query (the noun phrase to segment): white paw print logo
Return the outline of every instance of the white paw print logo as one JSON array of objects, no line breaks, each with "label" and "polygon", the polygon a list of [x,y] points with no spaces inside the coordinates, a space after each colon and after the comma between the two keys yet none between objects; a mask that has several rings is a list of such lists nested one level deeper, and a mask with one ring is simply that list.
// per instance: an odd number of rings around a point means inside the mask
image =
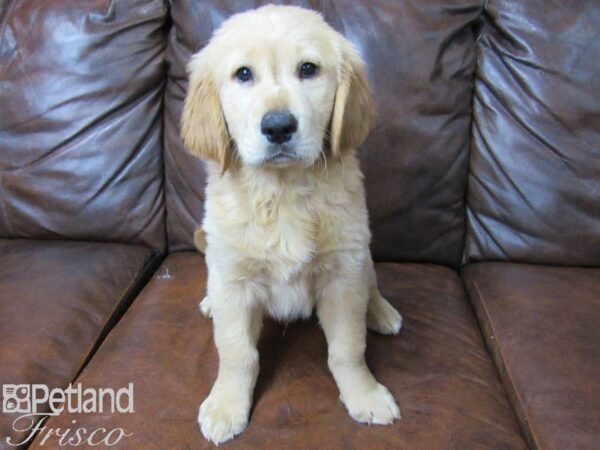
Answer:
[{"label": "white paw print logo", "polygon": [[3,385],[3,413],[28,413],[31,411],[30,390],[30,385]]}]

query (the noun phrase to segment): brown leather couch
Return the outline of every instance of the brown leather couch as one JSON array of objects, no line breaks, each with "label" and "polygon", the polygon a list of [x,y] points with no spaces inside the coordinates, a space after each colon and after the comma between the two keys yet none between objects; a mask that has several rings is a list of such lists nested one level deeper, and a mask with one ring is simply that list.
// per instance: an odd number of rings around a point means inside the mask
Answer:
[{"label": "brown leather couch", "polygon": [[[405,317],[405,327],[397,338],[369,334],[367,360],[375,375],[392,391],[402,409],[403,419],[389,427],[359,425],[346,415],[327,367],[324,337],[315,320],[287,326],[266,322],[260,344],[261,368],[249,429],[225,447],[235,449],[600,449],[600,93],[600,4],[595,0],[561,2],[494,0],[317,0],[293,2],[321,11],[329,22],[360,47],[366,59],[379,113],[375,128],[361,150],[380,289]],[[210,323],[196,309],[205,289],[206,271],[202,255],[193,249],[193,231],[203,216],[203,165],[184,151],[177,131],[186,84],[185,63],[229,14],[261,4],[253,1],[71,0],[1,0],[0,11],[0,383],[118,388],[133,382],[135,413],[60,414],[44,421],[45,429],[20,447],[62,448],[56,429],[123,429],[128,435],[114,449],[209,449],[196,424],[197,409],[215,379],[217,364]],[[1,413],[0,449],[26,440],[28,431],[14,431],[15,414]]]}]

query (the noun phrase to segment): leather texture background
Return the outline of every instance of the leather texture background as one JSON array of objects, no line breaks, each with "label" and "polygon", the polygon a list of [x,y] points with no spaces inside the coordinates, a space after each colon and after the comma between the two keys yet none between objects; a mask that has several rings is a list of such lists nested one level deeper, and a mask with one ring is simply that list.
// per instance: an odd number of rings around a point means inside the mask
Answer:
[{"label": "leather texture background", "polygon": [[478,64],[475,86],[473,134],[470,162],[468,201],[468,233],[465,253],[468,260],[511,260],[546,264],[599,266],[600,262],[600,41],[600,9],[596,0],[580,0],[548,4],[542,0],[519,2],[507,0],[490,0],[485,7],[484,24],[478,44]]},{"label": "leather texture background", "polygon": [[87,2],[72,0],[48,2],[33,0],[5,1],[0,24],[0,238],[68,239],[135,243],[157,248],[165,247],[164,203],[162,189],[162,103],[165,69],[164,64],[166,5],[160,0],[98,0]]},{"label": "leather texture background", "polygon": [[[377,104],[378,118],[373,131],[360,150],[373,237],[372,252],[376,260],[433,262],[457,266],[461,258],[465,225],[464,201],[467,171],[473,73],[475,66],[475,40],[473,26],[482,9],[483,1],[463,0],[449,3],[435,0],[404,2],[376,1],[360,2],[344,1],[290,2],[322,11],[327,21],[358,46],[366,60],[370,80]],[[207,43],[214,29],[231,14],[264,3],[249,1],[190,1],[173,2],[171,11],[173,19],[167,54],[169,68],[165,102],[165,143],[166,199],[168,211],[168,237],[171,250],[193,249],[193,231],[202,219],[205,176],[201,162],[186,153],[178,136],[178,126],[187,83],[185,67],[191,55]]]}]

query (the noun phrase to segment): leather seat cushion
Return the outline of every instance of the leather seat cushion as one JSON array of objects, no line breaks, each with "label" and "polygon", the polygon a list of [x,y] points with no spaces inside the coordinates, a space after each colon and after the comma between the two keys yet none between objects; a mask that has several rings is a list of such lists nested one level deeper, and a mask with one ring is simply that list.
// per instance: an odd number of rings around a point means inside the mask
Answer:
[{"label": "leather seat cushion", "polygon": [[[383,263],[376,266],[382,293],[403,313],[405,327],[396,338],[368,333],[367,361],[376,377],[393,392],[403,412],[403,419],[388,427],[360,425],[351,419],[338,399],[338,391],[327,367],[325,338],[315,319],[283,326],[266,320],[259,345],[261,366],[249,428],[226,447],[231,449],[298,448],[405,448],[418,449],[457,448],[517,449],[526,448],[507,398],[485,349],[458,275],[449,268],[431,265]],[[109,430],[118,427],[133,435],[124,439],[121,445],[127,448],[161,449],[168,448],[214,448],[201,435],[196,421],[199,404],[207,395],[216,376],[218,359],[212,338],[212,323],[198,312],[198,303],[205,294],[206,270],[202,255],[190,252],[170,254],[154,277],[108,337],[78,381],[84,386],[121,387],[134,383],[135,412],[131,414],[63,414],[48,421],[46,426],[65,428],[74,420],[88,432],[102,426]],[[40,435],[32,448],[40,447]],[[56,442],[52,437],[43,448]]]},{"label": "leather seat cushion", "polygon": [[[0,384],[45,384],[50,388],[65,387],[74,379],[99,342],[136,293],[145,278],[145,274],[158,262],[155,252],[145,247],[129,245],[55,241],[13,240],[0,240],[0,360]],[[13,420],[22,414],[0,414],[0,448],[11,448],[5,440],[11,436],[17,443],[25,434],[13,432]]]},{"label": "leather seat cushion", "polygon": [[600,269],[539,266],[511,263],[481,263],[466,267],[464,278],[486,338],[513,402],[533,447],[541,449],[585,449],[598,448],[600,440],[600,353],[598,344],[600,340]]}]

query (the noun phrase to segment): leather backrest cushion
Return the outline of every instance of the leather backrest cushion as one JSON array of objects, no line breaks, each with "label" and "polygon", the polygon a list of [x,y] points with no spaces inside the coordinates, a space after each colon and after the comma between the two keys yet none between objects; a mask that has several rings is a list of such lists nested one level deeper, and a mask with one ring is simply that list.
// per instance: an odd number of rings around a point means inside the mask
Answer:
[{"label": "leather backrest cushion", "polygon": [[85,1],[71,0],[49,2],[34,0],[10,0],[4,3],[0,27],[0,238],[58,238],[140,243],[156,248],[165,247],[164,202],[162,192],[162,99],[166,66],[164,62],[167,10],[162,0]]},{"label": "leather backrest cushion", "polygon": [[[465,227],[465,193],[470,125],[473,72],[475,65],[475,46],[473,24],[481,12],[483,0],[438,1],[330,0],[287,2],[321,11],[328,22],[359,47],[365,59],[378,110],[378,118],[374,129],[360,150],[373,237],[372,248],[375,259],[427,261],[456,265],[460,263]],[[186,66],[191,54],[206,44],[213,31],[232,13],[255,7],[266,2],[210,0],[204,1],[183,0],[172,3],[172,26],[167,54],[169,68],[165,102],[165,146],[167,225],[170,250],[192,249],[194,228],[201,223],[203,211],[204,174],[202,163],[186,153],[179,138],[179,124],[183,100],[187,86]]]},{"label": "leather backrest cushion", "polygon": [[578,0],[548,4],[543,0],[520,2],[508,0],[488,0],[484,17],[484,24],[478,44],[478,66],[476,74],[473,134],[468,195],[468,230],[466,256],[468,260],[512,260],[547,264],[600,265],[600,37],[600,9],[597,0]]}]

